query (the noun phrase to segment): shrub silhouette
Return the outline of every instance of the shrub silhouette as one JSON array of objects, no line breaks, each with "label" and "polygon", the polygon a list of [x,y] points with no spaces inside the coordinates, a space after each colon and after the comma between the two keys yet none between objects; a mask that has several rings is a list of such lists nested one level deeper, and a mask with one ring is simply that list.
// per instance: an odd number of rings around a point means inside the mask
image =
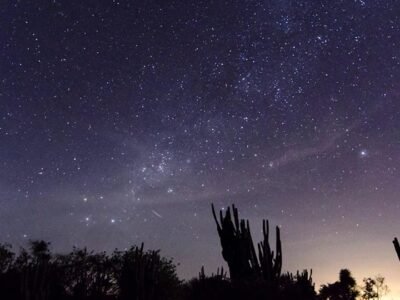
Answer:
[{"label": "shrub silhouette", "polygon": [[114,271],[114,267],[110,258],[105,252],[98,253],[90,252],[85,248],[79,249],[74,247],[72,253],[58,256],[58,263],[62,270],[62,284],[65,294],[74,299],[106,299],[115,294],[118,289],[116,283]]},{"label": "shrub silhouette", "polygon": [[380,275],[378,275],[373,278],[369,277],[363,279],[363,284],[361,298],[367,300],[375,299],[379,300],[389,292],[389,289],[385,282],[385,278]]},{"label": "shrub silhouette", "polygon": [[323,285],[320,290],[320,298],[324,300],[355,300],[359,296],[359,292],[357,288],[356,280],[352,277],[351,272],[347,269],[342,269],[339,274],[339,281],[332,284]]}]

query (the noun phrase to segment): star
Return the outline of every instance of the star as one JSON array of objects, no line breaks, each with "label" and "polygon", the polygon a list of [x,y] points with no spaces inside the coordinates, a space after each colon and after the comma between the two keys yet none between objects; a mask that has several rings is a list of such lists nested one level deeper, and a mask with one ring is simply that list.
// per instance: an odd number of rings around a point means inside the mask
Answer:
[{"label": "star", "polygon": [[368,151],[366,149],[362,149],[359,153],[360,157],[363,158],[367,157],[368,155]]}]

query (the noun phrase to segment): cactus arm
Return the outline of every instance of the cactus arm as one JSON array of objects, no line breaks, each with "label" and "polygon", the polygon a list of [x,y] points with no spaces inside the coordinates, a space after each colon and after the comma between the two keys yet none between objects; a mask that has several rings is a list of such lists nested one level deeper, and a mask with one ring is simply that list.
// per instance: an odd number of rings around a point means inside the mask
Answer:
[{"label": "cactus arm", "polygon": [[211,204],[212,209],[212,213],[217,226],[217,230],[219,234],[221,231],[221,226],[218,221],[215,211],[215,208],[213,204]]},{"label": "cactus arm", "polygon": [[395,250],[398,256],[398,257],[400,261],[400,246],[399,242],[397,238],[394,238],[393,242]]}]

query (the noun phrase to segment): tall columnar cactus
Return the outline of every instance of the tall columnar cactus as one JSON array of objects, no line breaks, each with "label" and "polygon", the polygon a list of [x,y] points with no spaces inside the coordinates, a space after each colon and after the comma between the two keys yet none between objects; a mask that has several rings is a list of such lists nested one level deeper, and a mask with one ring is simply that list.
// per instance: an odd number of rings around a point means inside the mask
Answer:
[{"label": "tall columnar cactus", "polygon": [[231,280],[255,279],[262,278],[269,284],[277,282],[281,274],[282,262],[282,249],[280,237],[280,232],[278,227],[276,227],[276,255],[271,249],[269,242],[269,222],[263,219],[263,241],[258,244],[258,259],[254,246],[251,234],[248,220],[239,219],[238,211],[236,207],[232,204],[232,215],[230,208],[227,209],[224,217],[222,210],[220,211],[219,216],[220,222],[217,218],[213,204],[212,211],[220,239],[222,248],[222,254],[229,267]]},{"label": "tall columnar cactus", "polygon": [[263,241],[258,244],[259,260],[260,260],[261,270],[264,279],[268,282],[274,282],[279,278],[281,274],[282,262],[282,249],[280,237],[280,231],[279,227],[276,227],[276,255],[272,250],[269,243],[269,224],[268,220],[263,220]]},{"label": "tall columnar cactus", "polygon": [[259,274],[259,265],[254,247],[250,230],[249,222],[239,218],[237,208],[232,204],[233,221],[232,218],[231,211],[229,206],[224,217],[221,209],[219,216],[221,221],[218,221],[213,204],[212,207],[212,212],[217,226],[217,230],[220,238],[222,249],[222,256],[229,266],[230,276],[231,280],[238,280],[254,278]]}]

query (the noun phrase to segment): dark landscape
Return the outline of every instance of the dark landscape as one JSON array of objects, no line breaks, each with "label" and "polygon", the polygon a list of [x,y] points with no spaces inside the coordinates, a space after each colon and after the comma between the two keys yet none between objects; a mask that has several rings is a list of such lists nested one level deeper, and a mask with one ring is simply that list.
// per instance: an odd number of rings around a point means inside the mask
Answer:
[{"label": "dark landscape", "polygon": [[[254,246],[248,220],[240,219],[237,208],[233,205],[226,212],[220,211],[218,219],[213,205],[212,210],[222,248],[222,255],[229,267],[229,277],[222,267],[210,275],[206,275],[203,267],[196,278],[184,282],[178,278],[173,260],[162,257],[159,250],[144,250],[144,245],[132,247],[123,251],[116,250],[109,255],[105,252],[97,253],[83,249],[74,248],[72,252],[62,255],[52,254],[49,248],[50,244],[43,241],[30,241],[28,250],[21,249],[17,257],[11,250],[10,245],[0,245],[0,289],[2,296],[8,299],[35,299],[39,300],[62,299],[132,299],[140,300],[163,299],[235,299],[330,300],[380,299],[388,293],[389,289],[383,277],[363,278],[364,285],[358,286],[350,271],[346,269],[340,270],[338,281],[321,286],[318,294],[312,278],[312,269],[294,273],[282,273],[282,246],[279,227],[276,227],[276,246],[274,251],[269,243],[269,220],[263,220],[263,241],[257,244],[257,252]],[[400,260],[400,246],[397,238],[393,241],[396,252]]]}]

